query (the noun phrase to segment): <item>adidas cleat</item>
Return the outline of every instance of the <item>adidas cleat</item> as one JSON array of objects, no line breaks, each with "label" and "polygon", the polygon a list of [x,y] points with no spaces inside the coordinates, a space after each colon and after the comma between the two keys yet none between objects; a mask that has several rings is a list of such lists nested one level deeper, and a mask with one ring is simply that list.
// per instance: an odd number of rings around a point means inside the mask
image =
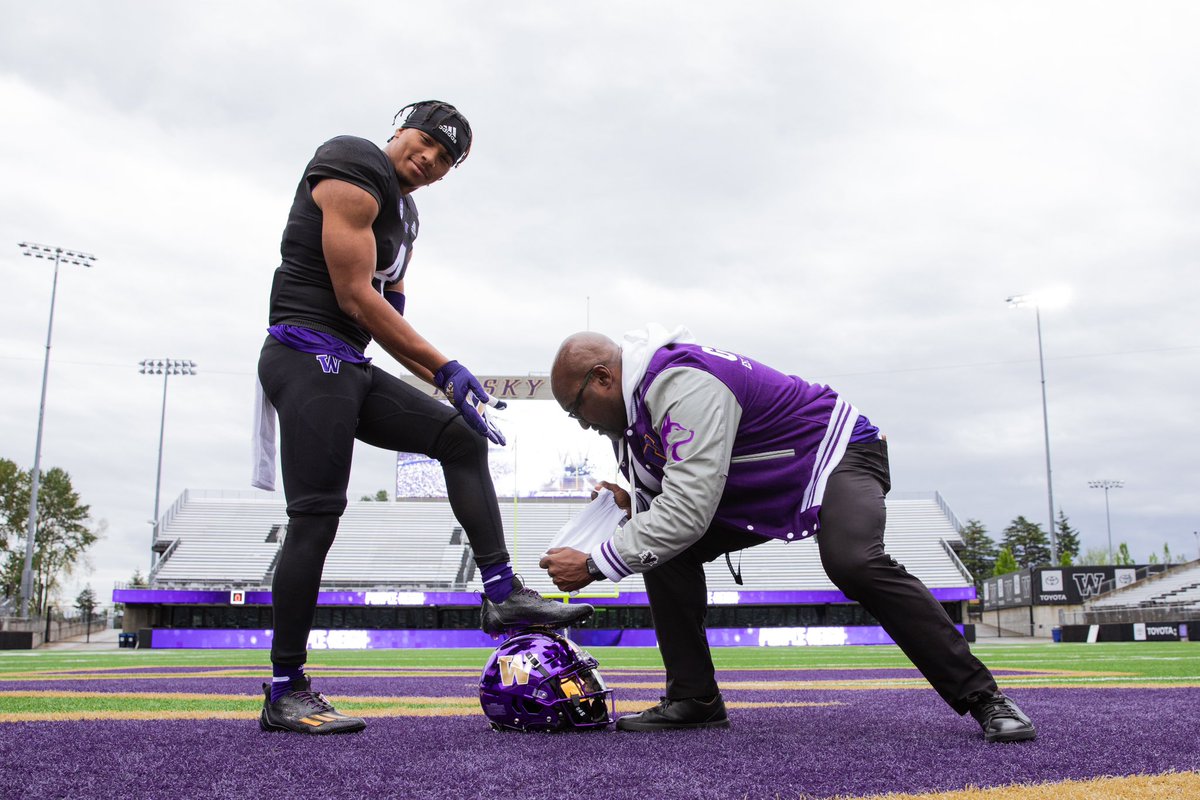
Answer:
[{"label": "adidas cleat", "polygon": [[481,628],[485,633],[496,635],[521,628],[538,627],[557,629],[573,626],[593,613],[594,609],[590,604],[569,604],[547,599],[534,590],[525,587],[519,575],[513,577],[513,593],[503,603],[493,603],[486,595],[482,597]]},{"label": "adidas cleat", "polygon": [[263,684],[264,704],[260,717],[260,728],[265,731],[283,730],[309,734],[324,735],[362,731],[366,726],[365,720],[340,714],[321,693],[311,692],[311,684],[308,677],[293,682],[293,688],[274,702],[270,701],[271,684]]}]

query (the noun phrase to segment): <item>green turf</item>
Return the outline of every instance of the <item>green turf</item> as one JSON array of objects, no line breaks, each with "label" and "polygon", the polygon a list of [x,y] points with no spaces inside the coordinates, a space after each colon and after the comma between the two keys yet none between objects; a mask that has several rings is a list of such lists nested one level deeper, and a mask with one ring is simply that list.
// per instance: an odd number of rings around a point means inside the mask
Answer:
[{"label": "green turf", "polygon": [[[1200,681],[1200,646],[1195,642],[1131,643],[1082,644],[975,644],[973,650],[991,669],[1103,671],[1119,671],[1144,680],[1166,679]],[[154,650],[91,652],[49,650],[0,653],[0,680],[5,674],[131,667],[175,666],[267,668],[267,653],[249,650]],[[718,669],[826,669],[912,667],[903,654],[894,646],[859,647],[717,648],[712,651]],[[309,659],[310,671],[325,666],[356,667],[481,668],[490,653],[483,648],[350,651],[311,651]],[[598,647],[590,649],[603,667],[662,669],[656,648],[622,648]]]}]

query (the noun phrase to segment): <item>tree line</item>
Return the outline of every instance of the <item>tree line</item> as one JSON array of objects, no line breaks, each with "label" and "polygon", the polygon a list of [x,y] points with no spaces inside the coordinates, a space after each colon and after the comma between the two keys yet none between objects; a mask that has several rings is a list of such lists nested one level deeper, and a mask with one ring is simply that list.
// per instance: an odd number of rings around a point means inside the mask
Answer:
[{"label": "tree line", "polygon": [[[989,535],[984,525],[978,519],[969,519],[961,531],[964,545],[959,553],[960,559],[974,577],[977,591],[982,592],[982,583],[985,578],[1019,571],[1028,568],[1051,566],[1051,553],[1050,538],[1040,524],[1018,515],[1004,530],[998,543]],[[1112,555],[1104,548],[1090,548],[1082,553],[1078,530],[1072,527],[1061,508],[1055,522],[1055,531],[1058,541],[1058,561],[1053,566],[1127,566],[1136,563],[1126,542],[1121,542]],[[1161,554],[1152,551],[1147,560],[1149,564],[1187,561],[1185,555],[1174,556],[1165,542]]]},{"label": "tree line", "polygon": [[[34,534],[33,579],[30,613],[40,617],[53,605],[62,582],[84,562],[88,549],[103,536],[104,523],[94,524],[90,518],[90,507],[82,502],[66,471],[56,467],[40,472],[36,529]],[[0,457],[0,596],[15,601],[20,598],[22,575],[25,568],[32,472],[23,470],[14,462]]]}]

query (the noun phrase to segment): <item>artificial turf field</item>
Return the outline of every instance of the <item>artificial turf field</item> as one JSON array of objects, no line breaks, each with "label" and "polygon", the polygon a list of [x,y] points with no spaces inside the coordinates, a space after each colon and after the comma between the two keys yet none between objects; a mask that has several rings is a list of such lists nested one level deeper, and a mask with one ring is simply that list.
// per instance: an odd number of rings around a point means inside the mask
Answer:
[{"label": "artificial turf field", "polygon": [[[727,732],[502,734],[489,731],[475,691],[487,650],[312,651],[307,670],[341,711],[367,717],[366,732],[329,738],[261,732],[256,725],[267,654],[260,651],[45,651],[0,653],[0,797],[323,797],[474,798],[500,795],[524,798],[857,798],[893,794],[931,798],[1200,798],[1200,644],[1186,643],[977,644],[973,649],[1039,727],[1036,742],[987,746],[974,722],[951,712],[895,647],[719,648],[713,651],[734,728]],[[621,714],[654,704],[664,676],[656,649],[593,648]]]}]

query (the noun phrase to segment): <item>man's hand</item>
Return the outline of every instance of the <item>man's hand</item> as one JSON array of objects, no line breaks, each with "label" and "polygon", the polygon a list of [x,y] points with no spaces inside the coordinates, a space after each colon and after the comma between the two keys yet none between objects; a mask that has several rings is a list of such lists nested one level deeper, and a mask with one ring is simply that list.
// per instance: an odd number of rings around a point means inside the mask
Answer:
[{"label": "man's hand", "polygon": [[587,554],[571,548],[550,548],[540,561],[539,566],[547,571],[549,576],[559,590],[566,592],[578,591],[594,581],[589,574],[586,566]]},{"label": "man's hand", "polygon": [[612,492],[614,501],[618,507],[624,511],[627,518],[631,517],[631,498],[628,492],[618,485],[604,481],[600,481],[592,492],[590,499],[594,501],[600,489],[607,489]]}]

